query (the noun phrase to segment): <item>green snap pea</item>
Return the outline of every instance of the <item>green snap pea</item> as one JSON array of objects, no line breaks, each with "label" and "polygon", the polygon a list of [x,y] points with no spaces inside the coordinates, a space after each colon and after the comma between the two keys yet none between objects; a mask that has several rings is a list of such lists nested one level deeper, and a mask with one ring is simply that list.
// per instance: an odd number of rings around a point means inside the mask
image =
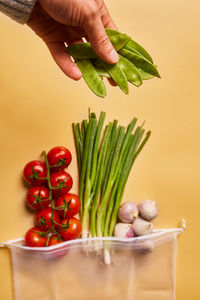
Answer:
[{"label": "green snap pea", "polygon": [[115,35],[119,34],[119,31],[109,28],[105,28],[106,34],[107,34],[109,38]]},{"label": "green snap pea", "polygon": [[136,67],[140,68],[146,72],[150,74],[160,78],[160,76],[158,72],[156,67],[151,63],[143,57],[136,54],[126,49],[121,49],[119,52],[120,54],[133,63]]},{"label": "green snap pea", "polygon": [[113,36],[109,38],[114,47],[116,51],[118,51],[124,47],[128,42],[130,39],[130,37],[129,36],[125,34],[119,33],[120,34],[113,35]]},{"label": "green snap pea", "polygon": [[138,71],[143,81],[144,80],[148,80],[153,78],[154,76],[150,74],[139,68],[137,68]]},{"label": "green snap pea", "polygon": [[[144,80],[148,80],[153,78],[155,76],[146,72],[140,68],[137,68],[138,71],[143,81]],[[124,48],[127,50],[136,54],[144,57],[143,55],[134,49],[129,47],[128,45],[127,47],[127,43]]]},{"label": "green snap pea", "polygon": [[132,39],[130,39],[125,46],[125,49],[127,49],[127,47],[138,52],[140,54],[153,64],[153,60],[149,53],[140,45]]},{"label": "green snap pea", "polygon": [[125,45],[124,49],[129,50],[127,51],[133,52],[133,53],[145,58],[146,59],[143,55],[136,50],[132,48],[128,47],[130,46]]},{"label": "green snap pea", "polygon": [[118,65],[119,65],[121,69],[124,73],[126,77],[127,81],[135,85],[136,86],[140,86],[142,84],[142,80],[140,75],[136,67],[128,60],[124,57],[120,55],[119,56],[119,60]]},{"label": "green snap pea", "polygon": [[[97,58],[98,56],[91,46],[91,44],[89,43],[81,43],[77,44],[73,44],[67,47],[67,51],[73,58],[78,59],[90,59]],[[110,40],[114,47],[116,51],[118,51],[124,47],[130,39],[130,37],[125,34],[119,33],[118,34],[110,38]]]},{"label": "green snap pea", "polygon": [[73,44],[67,47],[67,52],[75,59],[89,59],[97,57],[97,55],[91,46],[90,43],[81,43],[77,44]]},{"label": "green snap pea", "polygon": [[107,73],[103,67],[95,67],[96,70],[99,75],[103,77],[110,78],[110,76],[108,72]]},{"label": "green snap pea", "polygon": [[[136,52],[144,57],[152,63],[153,63],[153,60],[149,53],[140,45],[132,39],[130,38],[126,45],[125,44],[125,49],[130,50],[135,50]],[[109,38],[110,38],[118,34],[118,31],[114,30],[115,29],[106,28],[105,30]]]},{"label": "green snap pea", "polygon": [[129,94],[128,85],[128,81],[136,86],[140,86],[142,84],[142,80],[147,80],[152,78],[155,76],[160,78],[157,68],[153,63],[153,61],[150,55],[146,50],[127,35],[106,27],[106,32],[111,42],[119,55],[119,62],[113,65],[106,63],[97,56],[90,43],[83,43],[70,45],[67,49],[67,51],[74,59],[82,73],[84,79],[91,90],[98,96],[105,97],[106,93],[106,89],[102,79],[102,77],[112,78],[115,82],[125,94]]},{"label": "green snap pea", "polygon": [[94,66],[96,70],[99,75],[105,77],[110,78],[110,75],[109,74],[102,65],[97,59],[93,59],[95,60],[92,60]]},{"label": "green snap pea", "polygon": [[125,75],[123,71],[118,64],[119,63],[115,64],[112,65],[107,63],[102,60],[98,59],[99,61],[105,69],[110,75],[110,76],[120,88],[125,94],[127,94],[129,93],[128,82]]},{"label": "green snap pea", "polygon": [[102,98],[106,96],[106,89],[102,79],[101,78],[95,69],[91,61],[89,60],[76,60],[76,63],[82,73],[82,75],[85,81],[91,90],[98,96],[102,97]]}]

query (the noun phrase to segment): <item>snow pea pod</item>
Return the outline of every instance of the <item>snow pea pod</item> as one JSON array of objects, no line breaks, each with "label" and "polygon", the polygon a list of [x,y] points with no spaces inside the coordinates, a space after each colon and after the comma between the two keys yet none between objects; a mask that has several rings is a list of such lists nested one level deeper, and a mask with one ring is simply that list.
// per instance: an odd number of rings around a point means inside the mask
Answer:
[{"label": "snow pea pod", "polygon": [[[93,49],[90,43],[80,43],[78,44],[73,44],[67,47],[67,51],[73,58],[78,59],[91,59],[99,57]],[[114,47],[116,51],[118,51],[124,47],[130,39],[130,37],[125,34],[119,33],[116,35],[111,37],[110,40]]]},{"label": "snow pea pod", "polygon": [[109,38],[115,35],[119,34],[119,31],[109,28],[105,28],[106,34],[107,34]]},{"label": "snow pea pod", "polygon": [[91,44],[89,43],[80,43],[78,44],[73,44],[67,47],[67,52],[75,59],[89,59],[97,57],[97,55],[91,46]]},{"label": "snow pea pod", "polygon": [[129,49],[129,48],[136,51],[141,55],[144,57],[153,64],[153,60],[149,53],[140,45],[132,39],[130,39],[125,46],[125,49]]},{"label": "snow pea pod", "polygon": [[96,70],[99,75],[105,77],[110,78],[110,75],[109,74],[97,59],[93,59],[95,60],[92,60],[94,66]]},{"label": "snow pea pod", "polygon": [[108,72],[107,73],[103,67],[95,67],[96,70],[99,75],[103,77],[110,78],[110,76]]},{"label": "snow pea pod", "polygon": [[105,69],[110,75],[110,76],[120,88],[125,94],[127,94],[129,93],[128,82],[125,75],[123,71],[118,64],[119,63],[112,65],[107,63],[100,59],[98,59],[99,61]]},{"label": "snow pea pod", "polygon": [[142,80],[140,75],[136,67],[128,60],[124,57],[120,55],[119,54],[119,59],[118,64],[121,69],[124,73],[126,77],[127,81],[137,86],[140,86],[142,84]]},{"label": "snow pea pod", "polygon": [[144,80],[148,80],[153,78],[154,76],[150,74],[139,68],[137,68],[138,71],[143,81]]},{"label": "snow pea pod", "polygon": [[82,75],[85,81],[89,87],[93,92],[95,94],[98,96],[102,97],[102,98],[106,96],[106,89],[102,79],[101,78],[95,69],[91,61],[89,60],[83,59],[85,60],[76,60],[76,63],[82,73]]},{"label": "snow pea pod", "polygon": [[130,38],[127,34],[117,33],[119,34],[113,35],[113,36],[109,38],[114,47],[116,51],[119,51],[121,49],[129,42]]},{"label": "snow pea pod", "polygon": [[[155,76],[151,74],[150,74],[139,68],[137,68],[138,71],[141,76],[142,80],[148,80],[153,78]],[[127,50],[129,50],[129,51],[141,56],[144,57],[143,55],[134,49],[129,47],[128,45],[127,47],[127,43],[124,48]]]},{"label": "snow pea pod", "polygon": [[140,68],[146,72],[150,74],[160,78],[160,76],[155,66],[146,59],[145,58],[134,53],[126,49],[121,49],[119,52],[120,54],[133,63],[136,67]]},{"label": "snow pea pod", "polygon": [[[153,63],[153,60],[150,54],[140,45],[132,39],[130,37],[130,39],[125,46],[125,49],[131,50],[130,49],[137,51],[138,53],[139,54],[143,56],[152,63]],[[106,28],[105,30],[109,38],[118,34],[118,31],[114,30],[115,29]]]},{"label": "snow pea pod", "polygon": [[[125,49],[131,51],[129,52],[133,52],[133,53],[145,58],[143,55],[136,50],[126,45],[124,48]],[[151,62],[151,61],[150,60],[150,62]]]}]

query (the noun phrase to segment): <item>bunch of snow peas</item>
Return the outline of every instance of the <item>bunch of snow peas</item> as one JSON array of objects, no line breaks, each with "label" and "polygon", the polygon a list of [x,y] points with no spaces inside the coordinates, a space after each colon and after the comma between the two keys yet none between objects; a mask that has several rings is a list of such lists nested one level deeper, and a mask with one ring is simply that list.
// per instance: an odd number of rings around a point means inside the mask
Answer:
[{"label": "bunch of snow peas", "polygon": [[147,80],[156,77],[160,77],[157,67],[153,63],[152,56],[140,45],[127,35],[112,29],[107,28],[106,32],[115,49],[119,55],[119,62],[113,65],[107,63],[99,58],[89,43],[72,44],[67,49],[68,53],[72,56],[80,70],[85,81],[89,87],[97,96],[104,97],[106,96],[106,89],[102,77],[112,78],[115,82],[125,94],[129,94],[128,82],[138,87],[142,84],[143,80]]},{"label": "bunch of snow peas", "polygon": [[82,237],[86,238],[90,236],[95,237],[112,236],[115,225],[117,221],[117,215],[122,199],[128,177],[134,162],[146,143],[150,136],[151,132],[149,130],[144,137],[145,131],[142,125],[136,127],[137,120],[135,117],[126,128],[118,124],[117,120],[109,122],[106,126],[104,131],[103,128],[106,112],[101,112],[98,122],[95,113],[89,113],[89,120],[84,120],[80,123],[73,123],[73,130],[75,139],[77,154],[79,174],[80,196],[81,203],[80,218],[82,222]]}]

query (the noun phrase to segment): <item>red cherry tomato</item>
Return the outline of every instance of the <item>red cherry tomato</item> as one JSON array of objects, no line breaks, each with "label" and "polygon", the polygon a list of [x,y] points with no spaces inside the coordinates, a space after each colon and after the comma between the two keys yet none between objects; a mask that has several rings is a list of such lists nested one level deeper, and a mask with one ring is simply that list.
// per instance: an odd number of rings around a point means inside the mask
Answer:
[{"label": "red cherry tomato", "polygon": [[54,197],[58,197],[67,193],[72,188],[73,182],[72,178],[69,173],[68,173],[64,171],[60,171],[58,172],[54,172],[50,175],[50,179],[51,185],[52,187],[56,187],[59,183],[61,185],[61,189],[53,189],[52,192]]},{"label": "red cherry tomato", "polygon": [[49,164],[51,167],[57,165],[59,165],[51,169],[54,171],[59,171],[63,170],[70,164],[72,157],[70,152],[67,148],[60,146],[52,148],[49,152],[48,151],[47,157]]},{"label": "red cherry tomato", "polygon": [[[70,193],[66,194],[64,194],[64,195],[57,198],[55,204],[56,210],[59,215],[63,218],[67,218],[72,217],[78,213],[79,212],[81,203],[80,204],[80,199],[77,195]],[[62,208],[63,206],[63,210]]]},{"label": "red cherry tomato", "polygon": [[68,223],[68,228],[65,229],[61,227],[60,234],[64,241],[69,240],[70,240],[78,238],[80,235],[82,230],[82,226],[80,221],[77,219],[73,217],[71,218],[62,220],[61,223],[61,225],[67,225]]},{"label": "red cherry tomato", "polygon": [[[36,186],[38,186],[46,183],[47,180],[45,179],[39,179],[41,178],[45,178],[47,175],[47,171],[45,163],[42,162],[37,160],[33,160],[35,161],[31,161],[25,165],[23,172],[24,178],[29,184]],[[38,177],[40,178],[37,178]]]},{"label": "red cherry tomato", "polygon": [[29,207],[36,210],[40,210],[49,206],[50,202],[49,200],[44,201],[46,200],[44,199],[49,199],[49,191],[47,187],[43,186],[36,186],[29,188],[29,189],[27,193],[26,200],[26,201]]},{"label": "red cherry tomato", "polygon": [[52,235],[50,239],[49,238],[48,246],[52,246],[63,242],[65,241],[59,239],[57,235]]},{"label": "red cherry tomato", "polygon": [[25,242],[26,246],[33,247],[43,247],[45,246],[47,241],[47,237],[43,231],[39,228],[38,227],[34,227],[30,229],[26,232],[25,238]]},{"label": "red cherry tomato", "polygon": [[[49,258],[58,258],[63,256],[67,254],[69,250],[67,245],[58,247],[57,249],[49,252],[48,255]],[[50,239],[49,240],[48,246],[53,246],[64,242],[64,241],[59,239],[57,235],[52,235]]]},{"label": "red cherry tomato", "polygon": [[[35,222],[36,224],[41,230],[46,231],[52,227],[52,211],[51,206],[40,211],[38,211],[35,217]],[[60,222],[60,218],[58,214],[57,214],[55,210],[54,209],[54,214],[53,214],[55,222],[58,223]],[[59,226],[55,224],[54,223],[54,228],[56,228]]]}]

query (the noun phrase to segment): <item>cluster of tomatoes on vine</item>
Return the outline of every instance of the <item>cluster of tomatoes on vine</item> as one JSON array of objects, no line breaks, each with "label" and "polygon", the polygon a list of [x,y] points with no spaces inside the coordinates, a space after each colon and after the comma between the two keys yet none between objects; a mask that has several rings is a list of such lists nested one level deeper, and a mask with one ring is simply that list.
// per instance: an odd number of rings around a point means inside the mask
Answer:
[{"label": "cluster of tomatoes on vine", "polygon": [[69,192],[73,184],[73,180],[69,173],[65,171],[71,161],[72,157],[70,152],[66,147],[53,147],[48,153],[44,152],[42,154],[45,161],[34,160],[27,163],[24,168],[23,174],[26,181],[31,187],[28,189],[26,197],[26,202],[30,208],[36,211],[35,218],[35,227],[30,228],[25,235],[25,245],[32,247],[38,247],[51,246],[62,242],[68,240],[76,239],[80,236],[82,228],[81,222],[77,218],[73,217],[80,211],[80,200],[78,196]]}]

